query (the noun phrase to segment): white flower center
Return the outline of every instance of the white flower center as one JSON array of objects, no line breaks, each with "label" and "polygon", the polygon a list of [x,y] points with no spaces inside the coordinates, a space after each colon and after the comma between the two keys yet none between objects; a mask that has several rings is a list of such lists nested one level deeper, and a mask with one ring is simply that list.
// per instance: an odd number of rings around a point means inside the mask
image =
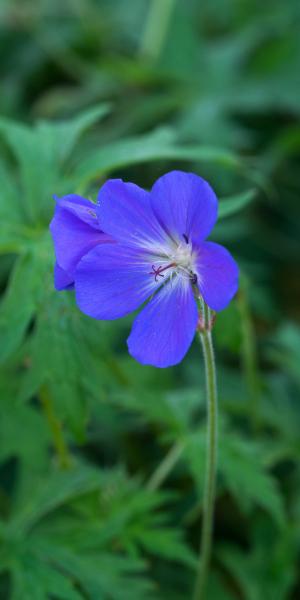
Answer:
[{"label": "white flower center", "polygon": [[183,279],[190,281],[194,284],[197,282],[197,276],[195,272],[195,266],[196,256],[195,251],[193,251],[192,245],[187,240],[183,243],[179,243],[176,247],[173,242],[172,248],[169,248],[165,255],[160,257],[156,256],[153,256],[154,260],[152,265],[152,269],[148,274],[153,276],[156,282],[160,282],[165,277],[172,280],[173,276],[178,276]]},{"label": "white flower center", "polygon": [[189,243],[181,243],[176,249],[172,256],[171,255],[172,262],[176,263],[179,267],[187,268],[191,268],[193,263],[192,256],[192,245]]}]

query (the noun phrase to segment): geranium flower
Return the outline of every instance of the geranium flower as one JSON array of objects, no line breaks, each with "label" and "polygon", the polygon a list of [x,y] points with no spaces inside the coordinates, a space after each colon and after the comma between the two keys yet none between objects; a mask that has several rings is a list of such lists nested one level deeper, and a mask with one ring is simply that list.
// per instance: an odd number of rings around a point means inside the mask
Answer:
[{"label": "geranium flower", "polygon": [[56,206],[55,213],[50,225],[50,228],[54,244],[56,258],[56,262],[54,270],[54,281],[55,287],[58,291],[74,287],[74,275],[77,264],[84,254],[100,243],[112,242],[111,237],[103,233],[100,229],[95,204],[80,196],[73,194],[64,197],[60,199],[56,197]]},{"label": "geranium flower", "polygon": [[[228,251],[218,244],[205,240],[210,233],[217,219],[217,198],[207,182],[195,174],[173,171],[158,179],[149,193],[131,183],[125,183],[121,180],[108,180],[100,190],[96,210],[102,230],[116,242],[97,245],[96,236],[93,250],[82,252],[83,245],[80,237],[79,244],[82,257],[78,264],[73,258],[76,253],[74,249],[69,250],[72,260],[65,262],[57,251],[58,264],[64,268],[72,266],[70,272],[75,280],[76,301],[82,312],[96,319],[117,319],[135,310],[150,299],[135,320],[128,341],[129,353],[141,363],[162,367],[171,366],[181,361],[190,346],[197,328],[198,314],[197,300],[200,295],[212,310],[219,311],[225,308],[237,291],[238,283],[238,267]],[[67,240],[61,245],[62,253]],[[77,243],[73,235],[72,244]]]}]

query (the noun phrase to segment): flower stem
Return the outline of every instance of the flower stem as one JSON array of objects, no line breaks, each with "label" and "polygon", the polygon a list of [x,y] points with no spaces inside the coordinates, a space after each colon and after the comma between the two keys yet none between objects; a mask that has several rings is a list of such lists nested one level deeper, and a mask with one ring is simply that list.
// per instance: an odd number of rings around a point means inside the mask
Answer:
[{"label": "flower stem", "polygon": [[[207,401],[207,411],[208,415],[207,430],[207,449],[206,466],[205,483],[203,507],[203,519],[200,550],[200,558],[198,566],[194,591],[194,600],[204,600],[209,566],[211,556],[213,525],[213,516],[215,495],[216,481],[217,445],[217,391],[214,355],[211,332],[206,318],[206,327],[200,330],[200,337],[202,345],[204,357],[206,377]],[[209,316],[209,309],[205,316]]]},{"label": "flower stem", "polygon": [[54,409],[51,398],[46,387],[44,385],[39,392],[39,396],[42,408],[52,435],[53,443],[55,448],[59,463],[60,468],[64,469],[68,469],[71,465],[71,458],[69,450],[64,438],[62,429],[62,425],[55,414]]}]

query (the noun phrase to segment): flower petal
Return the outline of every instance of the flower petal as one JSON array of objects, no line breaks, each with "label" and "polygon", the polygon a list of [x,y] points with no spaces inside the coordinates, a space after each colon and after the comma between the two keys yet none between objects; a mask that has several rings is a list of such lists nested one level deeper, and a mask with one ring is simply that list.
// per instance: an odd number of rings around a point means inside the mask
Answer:
[{"label": "flower petal", "polygon": [[155,278],[150,274],[151,265],[147,256],[143,253],[116,243],[98,246],[85,255],[79,263],[75,273],[75,280],[76,300],[79,307],[85,314],[97,319],[115,319],[123,316],[134,310],[150,296],[161,283],[155,282]]},{"label": "flower petal", "polygon": [[172,171],[161,177],[154,184],[151,191],[151,201],[154,212],[161,224],[169,234],[172,237],[178,240],[195,242],[204,240],[208,236],[216,221],[217,217],[217,200],[214,192],[207,182],[199,176],[194,174],[180,171]]},{"label": "flower petal", "polygon": [[98,196],[98,204],[97,213],[103,230],[108,234],[121,243],[131,247],[137,247],[146,249],[153,252],[159,252],[160,248],[166,243],[166,236],[154,215],[151,206],[149,193],[140,188],[136,185],[131,183],[126,183],[119,179],[113,179],[107,181],[100,190]]},{"label": "flower petal", "polygon": [[135,319],[128,341],[129,352],[134,358],[143,364],[148,364],[158,367],[167,367],[176,364],[182,360],[189,348],[196,330],[198,315],[197,306],[190,283],[178,276],[176,279],[167,283],[162,288]]},{"label": "flower petal", "polygon": [[235,294],[238,288],[238,267],[231,255],[223,246],[212,242],[204,242],[196,247],[198,256],[196,263],[196,268],[198,279],[198,285],[200,292],[208,306],[215,311],[223,310],[229,303]]},{"label": "flower petal", "polygon": [[56,263],[54,269],[54,284],[55,288],[57,291],[61,291],[67,289],[71,289],[73,286],[74,280],[73,276],[68,274],[68,272],[63,269],[59,266],[57,262]]},{"label": "flower petal", "polygon": [[50,227],[55,249],[56,258],[57,262],[61,268],[68,272],[71,277],[80,258],[93,247],[99,243],[105,243],[112,239],[101,231],[100,231],[97,217],[94,209],[95,205],[87,200],[78,196],[72,195],[58,200],[55,214],[51,222]]},{"label": "flower petal", "polygon": [[96,212],[96,204],[76,194],[70,194],[60,198],[55,197],[57,208],[63,208],[67,210],[76,216],[82,221],[86,223],[92,227],[98,230],[100,229],[98,219]]}]

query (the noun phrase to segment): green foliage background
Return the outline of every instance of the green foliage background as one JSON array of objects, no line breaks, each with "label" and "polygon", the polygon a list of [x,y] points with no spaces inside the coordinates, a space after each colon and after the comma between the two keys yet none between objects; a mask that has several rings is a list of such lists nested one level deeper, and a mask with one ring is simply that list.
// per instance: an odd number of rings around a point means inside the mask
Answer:
[{"label": "green foliage background", "polygon": [[220,196],[220,220],[212,238],[226,245],[238,260],[242,271],[239,295],[217,319],[215,334],[220,400],[219,464],[214,553],[208,593],[208,600],[280,600],[300,598],[299,556],[300,538],[300,423],[299,228],[300,157],[300,6],[298,0],[212,0],[67,0],[0,0],[0,149],[0,280],[1,292],[0,315],[0,598],[4,600],[178,600],[190,597],[194,577],[201,523],[205,444],[205,393],[201,349],[197,340],[181,365],[161,371],[137,364],[127,353],[126,340],[133,317],[113,322],[96,322],[78,313],[72,293],[53,291],[53,252],[48,227],[54,208],[53,196],[76,191],[93,199],[106,177],[119,176],[148,188],[163,173],[174,168],[192,170],[207,178]]}]

